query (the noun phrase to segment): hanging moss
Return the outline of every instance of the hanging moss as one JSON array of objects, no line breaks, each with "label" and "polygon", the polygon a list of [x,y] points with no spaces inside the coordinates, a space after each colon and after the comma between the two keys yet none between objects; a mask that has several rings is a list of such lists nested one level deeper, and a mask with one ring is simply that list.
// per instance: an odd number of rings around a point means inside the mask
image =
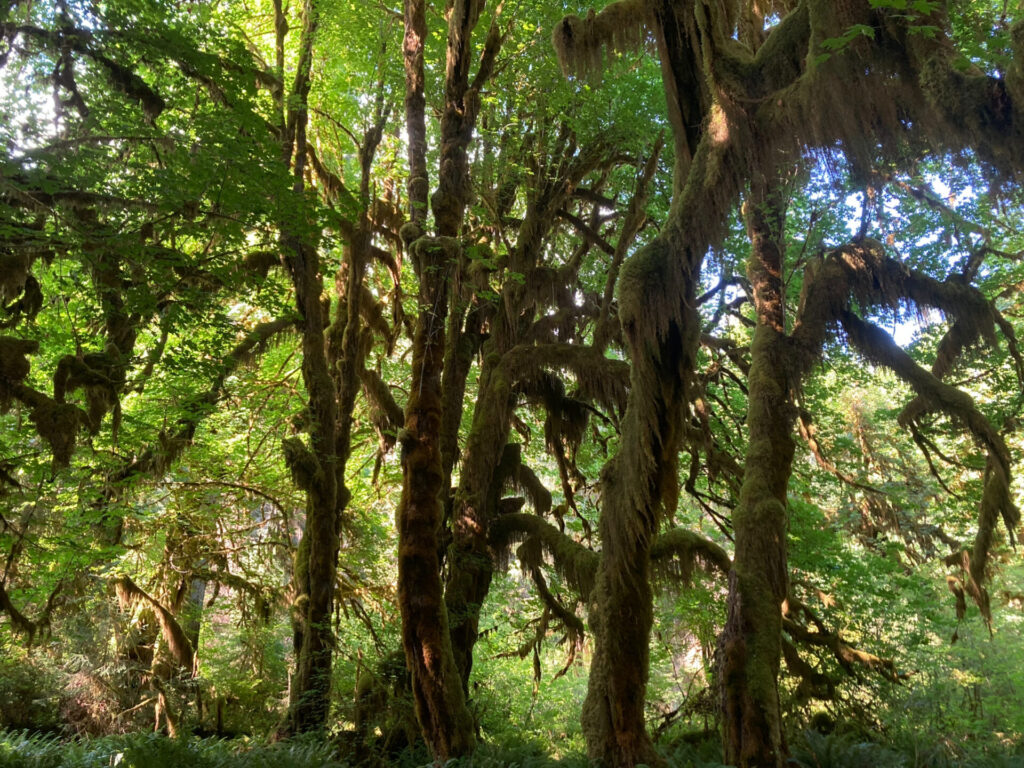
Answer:
[{"label": "hanging moss", "polygon": [[[34,319],[42,309],[44,299],[40,284],[34,276],[30,274],[25,278],[20,298],[5,308],[9,315],[8,319],[0,324],[0,328],[5,327],[12,327],[23,318],[29,320]],[[0,265],[0,272],[4,267]]]},{"label": "hanging moss", "polygon": [[507,568],[513,547],[520,543],[518,554],[526,569],[544,566],[545,556],[550,558],[554,569],[567,581],[583,600],[588,600],[594,587],[599,556],[536,515],[525,513],[504,514],[496,520],[491,531],[491,544],[499,555],[498,564],[503,569]]},{"label": "hanging moss", "polygon": [[45,439],[50,446],[53,456],[53,464],[55,469],[68,466],[74,450],[78,429],[88,421],[87,415],[74,405],[57,403],[48,399],[34,406],[29,415],[39,435]]},{"label": "hanging moss", "polygon": [[25,340],[7,336],[0,336],[0,413],[6,413],[11,407],[15,394],[16,388],[23,382],[30,372],[31,365],[28,356],[38,352],[39,348],[38,342],[30,340]]},{"label": "hanging moss", "polygon": [[552,510],[552,494],[541,481],[531,468],[520,462],[511,481],[513,487],[525,494],[531,506],[537,515],[545,515]]},{"label": "hanging moss", "polygon": [[245,256],[242,262],[243,268],[255,274],[261,279],[265,279],[272,267],[281,266],[281,256],[279,252],[273,251],[260,250],[251,252]]},{"label": "hanging moss", "polygon": [[0,306],[16,299],[22,293],[29,277],[29,270],[31,266],[31,257],[26,253],[20,252],[0,253]]},{"label": "hanging moss", "polygon": [[699,567],[707,572],[713,572],[723,576],[727,575],[732,566],[731,558],[719,545],[692,531],[681,528],[674,528],[657,536],[651,546],[650,555],[653,575],[665,580],[690,585],[695,567]]},{"label": "hanging moss", "polygon": [[365,324],[385,342],[385,348],[388,355],[392,353],[397,334],[395,329],[390,326],[384,316],[381,303],[364,283],[361,287],[361,298],[359,304],[360,315]]},{"label": "hanging moss", "polygon": [[377,370],[363,368],[359,373],[360,381],[371,410],[371,418],[378,435],[381,453],[386,454],[394,445],[398,434],[404,423],[404,413],[394,398],[387,383]]},{"label": "hanging moss", "polygon": [[130,98],[139,103],[148,122],[153,123],[163,111],[166,105],[162,97],[139,77],[134,71],[103,55],[94,53],[93,57],[107,70],[108,77],[115,88]]},{"label": "hanging moss", "polygon": [[315,479],[321,470],[318,460],[299,437],[287,437],[282,442],[282,448],[286,463],[291,473],[293,481],[300,490],[309,491],[314,487]]},{"label": "hanging moss", "polygon": [[1006,80],[1007,88],[1014,103],[1024,105],[1024,18],[1014,23],[1010,29],[1011,42],[1013,54],[1009,61],[1006,73]]},{"label": "hanging moss", "polygon": [[644,46],[648,38],[648,31],[653,21],[653,11],[649,0],[619,0],[611,3],[598,13],[590,10],[585,18],[574,15],[567,16],[556,26],[551,39],[564,74],[574,74],[578,76],[594,75],[599,76],[604,67],[605,50],[610,54],[636,51]]},{"label": "hanging moss", "polygon": [[125,368],[119,352],[115,346],[109,345],[104,352],[81,355],[67,355],[61,358],[54,373],[54,397],[57,402],[63,403],[67,393],[80,389],[84,391],[88,408],[88,425],[92,434],[96,434],[100,428],[103,417],[118,405],[118,393],[124,385],[125,375]]},{"label": "hanging moss", "polygon": [[194,649],[183,629],[170,611],[161,603],[135,584],[128,576],[120,576],[113,581],[113,586],[122,611],[131,611],[141,604],[152,609],[160,627],[163,638],[174,659],[180,667],[190,673],[194,671]]},{"label": "hanging moss", "polygon": [[[522,462],[521,443],[510,443],[505,446],[500,462],[494,471],[492,483],[492,494],[521,492],[525,495],[520,506],[528,501],[536,514],[543,516],[550,512],[552,505],[552,498],[551,494],[532,470]],[[505,499],[499,511],[500,514],[518,510],[509,509],[505,504],[509,500]]]},{"label": "hanging moss", "polygon": [[527,396],[539,398],[551,409],[559,410],[558,401],[566,398],[566,385],[553,371],[568,371],[575,381],[580,399],[597,404],[609,412],[620,413],[625,409],[629,385],[630,365],[624,361],[606,357],[603,351],[587,345],[563,343],[521,344],[506,353],[502,359],[500,375],[507,377]]}]

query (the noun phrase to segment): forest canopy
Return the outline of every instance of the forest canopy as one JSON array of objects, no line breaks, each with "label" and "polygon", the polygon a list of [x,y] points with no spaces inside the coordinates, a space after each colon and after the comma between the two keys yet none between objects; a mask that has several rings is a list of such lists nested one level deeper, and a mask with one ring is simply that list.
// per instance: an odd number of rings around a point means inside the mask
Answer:
[{"label": "forest canopy", "polygon": [[1024,564],[1020,559],[1024,289],[1024,19],[1012,4],[991,0],[624,0],[608,3],[460,0],[141,0],[10,2],[0,17],[0,649],[0,757],[56,750],[72,765],[82,745],[99,744],[100,760],[201,762],[219,753],[306,765],[574,760],[607,766],[970,765],[1024,755]]}]

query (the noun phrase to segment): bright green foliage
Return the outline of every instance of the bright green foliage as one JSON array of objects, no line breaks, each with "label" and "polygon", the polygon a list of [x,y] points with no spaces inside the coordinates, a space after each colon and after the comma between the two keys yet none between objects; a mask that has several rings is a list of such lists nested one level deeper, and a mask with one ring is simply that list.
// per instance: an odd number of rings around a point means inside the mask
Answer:
[{"label": "bright green foliage", "polygon": [[[312,71],[306,198],[297,200],[281,146],[283,116],[297,64],[301,3],[281,9],[291,32],[276,40],[274,2],[4,3],[0,81],[0,337],[30,346],[25,374],[0,344],[0,585],[14,610],[0,605],[0,727],[0,766],[74,766],[425,765],[400,645],[394,516],[401,486],[402,410],[408,395],[418,279],[399,233],[407,207],[401,5],[362,0],[322,0]],[[812,686],[784,662],[781,705],[795,761],[803,766],[1018,766],[1024,743],[1024,564],[999,527],[989,565],[992,627],[968,599],[961,619],[946,580],[961,571],[948,560],[975,536],[987,456],[954,419],[929,413],[914,436],[899,418],[913,394],[896,376],[858,356],[832,328],[817,363],[797,394],[802,416],[788,504],[790,595],[809,611],[783,634],[820,678]],[[614,321],[595,357],[621,365],[627,354],[612,290],[617,260],[651,242],[668,217],[673,192],[671,127],[653,44],[605,54],[599,77],[563,77],[551,47],[551,32],[567,12],[586,17],[590,4],[508,0],[483,11],[506,36],[469,151],[474,194],[452,275],[452,315],[481,311],[480,338],[493,338],[500,323],[550,322],[522,344],[591,345],[608,316]],[[969,347],[943,379],[962,388],[1006,440],[1018,475],[1010,488],[1020,507],[1024,390],[1007,328],[1024,335],[1022,190],[1014,181],[992,182],[986,165],[966,151],[952,157],[915,144],[866,168],[852,167],[834,146],[804,156],[788,178],[784,278],[789,327],[821,257],[864,235],[880,242],[888,257],[939,281],[984,258],[972,281],[1007,321],[999,346]],[[375,221],[361,317],[364,378],[355,410],[335,598],[331,741],[263,742],[279,729],[287,703],[292,659],[293,561],[304,522],[305,488],[287,449],[306,445],[310,422],[292,288],[281,262],[285,231],[317,241],[331,317],[344,300],[335,286],[357,216],[366,205]],[[468,697],[485,743],[467,767],[583,765],[579,708],[587,688],[592,603],[547,551],[529,550],[526,537],[491,544],[499,566],[482,612]],[[657,489],[666,509],[661,534],[680,526],[732,553],[731,523],[747,448],[747,369],[753,314],[744,270],[751,244],[738,205],[702,265],[697,309],[703,332],[675,488]],[[618,452],[623,414],[598,377],[567,350],[560,363],[539,362],[534,348],[520,369],[493,374],[512,399],[511,441],[552,501],[545,522],[597,557],[606,463]],[[645,714],[659,751],[677,766],[716,764],[715,646],[726,619],[726,575],[695,557],[651,564],[655,616]],[[1015,66],[1012,28],[1020,13],[1000,1],[948,2],[959,69],[994,74]],[[871,304],[856,297],[850,311],[890,331],[918,364],[932,366],[952,319],[905,302]],[[547,181],[592,149],[594,159],[531,252],[535,269],[512,264]],[[443,3],[428,7],[427,110],[440,110],[445,44]],[[665,140],[628,254],[613,255],[638,180],[660,134]],[[877,41],[877,27],[853,24],[823,41],[817,65],[836,63]],[[911,19],[911,35],[932,39],[934,1],[871,0],[871,8]],[[161,694],[181,730],[242,737],[240,741],[177,740],[149,734]],[[467,372],[458,449],[467,445],[485,362],[477,348]],[[359,145],[379,108],[388,115],[363,200]],[[73,427],[47,434],[32,398],[17,385],[75,414]],[[537,500],[512,481],[492,491],[502,510],[533,512]],[[172,634],[158,603],[196,646],[196,668],[173,662]],[[532,563],[556,601],[584,630],[557,616],[536,586]],[[117,599],[114,583],[124,576],[153,601]],[[84,361],[106,366],[102,381],[73,380]],[[441,139],[431,127],[428,166],[434,174]],[[840,658],[840,643],[871,659]],[[451,539],[450,498],[441,543]],[[61,394],[55,376],[73,371]]]}]

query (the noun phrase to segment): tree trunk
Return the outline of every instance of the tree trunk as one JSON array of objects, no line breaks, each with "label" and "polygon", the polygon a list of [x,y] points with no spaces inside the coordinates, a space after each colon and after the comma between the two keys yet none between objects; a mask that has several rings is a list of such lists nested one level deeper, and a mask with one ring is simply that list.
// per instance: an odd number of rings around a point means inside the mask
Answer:
[{"label": "tree trunk", "polygon": [[[294,564],[293,641],[297,667],[291,681],[291,699],[287,729],[292,733],[323,729],[328,718],[333,646],[332,620],[340,530],[341,466],[337,452],[337,396],[326,349],[327,310],[322,301],[323,285],[318,247],[310,232],[316,231],[311,222],[304,222],[307,231],[301,232],[302,223],[282,226],[282,238],[289,272],[294,286],[297,308],[301,314],[302,372],[308,396],[310,447],[292,467],[292,473],[307,493],[305,526]],[[313,0],[305,0],[299,58],[285,133],[285,161],[292,161],[293,192],[300,203],[305,193],[307,102],[314,40],[317,28],[317,9]]]},{"label": "tree trunk", "polygon": [[397,513],[399,540],[398,565],[398,599],[402,617],[402,638],[411,675],[417,716],[434,756],[441,761],[469,753],[475,744],[473,721],[467,708],[458,671],[454,661],[441,582],[438,529],[441,523],[443,471],[440,450],[441,408],[441,376],[443,364],[448,282],[444,275],[451,252],[433,238],[419,237],[413,245],[419,263],[421,311],[418,316],[413,345],[413,368],[402,439],[403,490]]},{"label": "tree trunk", "polygon": [[728,619],[718,644],[717,672],[721,702],[724,763],[737,766],[782,766],[787,752],[782,728],[778,689],[778,678],[781,649],[782,605],[788,591],[786,496],[794,447],[792,431],[796,412],[790,397],[791,382],[787,363],[788,349],[784,323],[784,291],[782,279],[784,206],[778,189],[755,184],[745,209],[752,250],[747,272],[753,288],[757,322],[752,345],[747,423],[749,432],[748,452],[738,506],[733,513],[736,554],[729,580]]},{"label": "tree trunk", "polygon": [[[653,748],[645,726],[644,709],[649,662],[649,641],[653,618],[652,597],[648,572],[650,546],[660,527],[664,501],[676,486],[676,464],[685,393],[693,375],[700,328],[696,307],[694,274],[701,261],[697,250],[677,247],[681,241],[677,217],[657,239],[633,256],[625,266],[620,284],[620,312],[632,362],[630,400],[623,422],[619,453],[608,465],[602,479],[604,495],[600,525],[602,554],[590,617],[596,646],[582,718],[589,757],[613,768],[664,763]],[[660,307],[660,301],[673,301],[677,289],[685,298],[681,305]],[[672,318],[662,333],[652,332],[651,322],[663,322],[666,316]]]},{"label": "tree trunk", "polygon": [[405,0],[406,132],[408,136],[410,220],[402,229],[419,281],[419,311],[414,335],[411,384],[401,441],[403,489],[397,512],[398,543],[398,599],[402,620],[402,641],[411,678],[416,713],[422,732],[436,759],[443,760],[469,753],[475,745],[475,733],[453,656],[441,581],[439,529],[443,510],[441,495],[445,477],[441,454],[442,406],[442,379],[450,282],[447,275],[457,248],[450,225],[443,239],[425,236],[429,183],[427,179],[423,48],[427,32],[424,0]]},{"label": "tree trunk", "polygon": [[398,596],[402,619],[402,635],[419,723],[436,759],[442,760],[470,753],[475,745],[474,725],[454,658],[441,578],[439,530],[443,513],[442,490],[447,494],[442,438],[444,427],[442,379],[445,359],[446,320],[450,302],[451,273],[457,268],[461,246],[458,239],[471,191],[467,153],[479,108],[479,88],[488,80],[501,38],[493,24],[471,89],[469,79],[472,35],[482,9],[482,0],[455,0],[447,7],[448,35],[438,183],[431,202],[437,237],[426,235],[427,191],[423,45],[427,35],[424,0],[405,0],[406,131],[409,138],[409,191],[411,215],[402,232],[418,276],[420,308],[413,340],[412,374],[402,439],[403,490],[397,513],[399,539]]},{"label": "tree trunk", "polygon": [[[488,542],[488,533],[493,518],[494,476],[508,440],[512,401],[512,389],[509,374],[501,363],[493,364],[497,354],[486,355],[480,379],[479,394],[473,417],[473,424],[464,453],[459,485],[455,498],[452,517],[453,539],[449,552],[449,565],[445,596],[451,628],[453,651],[464,689],[467,693],[473,660],[473,649],[478,636],[480,609],[489,591],[494,565]],[[494,346],[490,342],[485,349]]]},{"label": "tree trunk", "polygon": [[337,413],[334,385],[329,372],[325,350],[323,310],[320,301],[319,260],[315,250],[299,244],[300,257],[294,261],[303,268],[304,279],[297,276],[297,298],[304,315],[302,330],[303,363],[302,370],[308,394],[311,425],[310,475],[307,487],[306,523],[294,565],[293,636],[296,670],[291,683],[290,731],[296,733],[324,728],[328,714],[333,641],[331,626],[339,544],[339,507],[338,458],[335,454]]},{"label": "tree trunk", "polygon": [[[589,614],[589,621],[595,644],[590,670],[587,695],[582,709],[582,724],[589,757],[610,768],[626,768],[640,764],[660,765],[664,762],[656,753],[646,730],[644,708],[649,666],[649,640],[653,620],[652,595],[648,578],[649,548],[642,538],[627,534],[625,546],[612,553],[605,544]],[[607,505],[602,517],[602,542],[610,527],[603,522],[608,515]]]}]

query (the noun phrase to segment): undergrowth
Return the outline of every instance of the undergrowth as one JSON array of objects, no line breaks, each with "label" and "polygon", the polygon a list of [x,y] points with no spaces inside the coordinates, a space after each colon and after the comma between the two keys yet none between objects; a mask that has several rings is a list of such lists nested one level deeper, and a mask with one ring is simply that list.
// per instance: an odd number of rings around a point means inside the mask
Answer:
[{"label": "undergrowth", "polygon": [[230,741],[214,739],[176,739],[153,733],[141,733],[68,741],[53,735],[7,732],[0,735],[0,768],[105,768],[112,766],[128,768],[341,768],[349,764],[339,759],[333,745],[315,737],[302,737],[274,744],[264,745],[242,740]]},{"label": "undergrowth", "polygon": [[[52,734],[0,731],[0,768],[241,768],[433,768],[434,764],[423,750],[408,750],[387,760],[376,758],[361,762],[339,753],[336,745],[317,736],[305,736],[269,745],[245,739],[229,740],[167,737],[153,732],[70,740]],[[850,734],[820,734],[810,730],[794,741],[788,765],[794,768],[1024,768],[1024,752],[1019,747],[1001,752],[967,751],[944,744],[916,742],[884,745]],[[448,761],[443,768],[589,768],[590,762],[580,753],[554,759],[541,743],[529,742],[518,744],[481,744],[472,757]],[[727,768],[719,761],[719,747],[713,740],[700,743],[681,742],[661,749],[670,768]]]},{"label": "undergrowth", "polygon": [[926,740],[909,739],[899,743],[882,745],[853,734],[821,734],[814,731],[806,731],[792,749],[790,765],[801,768],[1024,768],[1024,754],[1019,747],[1003,750],[968,750],[966,746],[930,738]]}]

